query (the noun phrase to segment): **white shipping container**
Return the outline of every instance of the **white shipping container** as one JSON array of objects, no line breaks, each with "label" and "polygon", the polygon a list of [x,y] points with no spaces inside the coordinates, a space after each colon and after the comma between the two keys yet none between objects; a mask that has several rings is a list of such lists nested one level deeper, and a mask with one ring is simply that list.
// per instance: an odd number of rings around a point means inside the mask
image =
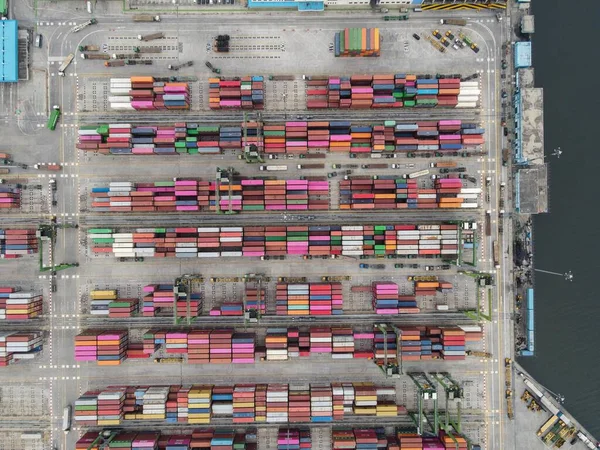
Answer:
[{"label": "white shipping container", "polygon": [[364,240],[363,236],[342,236],[342,242],[347,241],[362,241]]},{"label": "white shipping container", "polygon": [[111,103],[121,103],[129,101],[131,101],[133,97],[122,95],[118,96],[108,96],[108,102]]},{"label": "white shipping container", "polygon": [[475,108],[477,107],[477,103],[476,102],[473,102],[469,103],[458,103],[455,107],[455,108],[464,109],[471,108]]},{"label": "white shipping container", "polygon": [[226,232],[243,232],[243,227],[221,227],[221,230],[219,231]]},{"label": "white shipping container", "polygon": [[481,188],[462,188],[461,191],[462,194],[478,194],[482,192]]},{"label": "white shipping container", "polygon": [[216,233],[220,232],[220,228],[218,227],[204,227],[200,228],[197,228],[197,232],[200,233]]},{"label": "white shipping container", "polygon": [[121,124],[115,123],[117,124],[110,124],[108,125],[109,129],[118,128],[123,128],[121,129],[128,128],[132,128],[132,125],[130,124]]},{"label": "white shipping container", "polygon": [[95,130],[87,130],[81,129],[79,130],[78,131],[78,135],[87,135],[85,136],[99,135],[99,133]]},{"label": "white shipping container", "polygon": [[462,203],[461,206],[461,208],[465,208],[469,209],[478,208],[478,204],[476,203]]},{"label": "white shipping container", "polygon": [[239,257],[243,256],[242,252],[240,251],[232,251],[228,252],[225,251],[221,252],[221,256],[226,257]]},{"label": "white shipping container", "polygon": [[479,87],[480,83],[479,81],[461,81],[460,83],[460,87],[461,89],[464,87]]},{"label": "white shipping container", "polygon": [[341,227],[342,231],[363,231],[363,226],[343,226]]},{"label": "white shipping container", "polygon": [[110,103],[111,110],[112,109],[118,110],[116,109],[123,110],[134,110],[133,105],[132,107],[131,103]]},{"label": "white shipping container", "polygon": [[198,257],[201,258],[216,258],[220,256],[220,253],[218,252],[198,252]]},{"label": "white shipping container", "polygon": [[449,310],[449,306],[447,305],[436,305],[436,309],[440,311],[447,311]]}]

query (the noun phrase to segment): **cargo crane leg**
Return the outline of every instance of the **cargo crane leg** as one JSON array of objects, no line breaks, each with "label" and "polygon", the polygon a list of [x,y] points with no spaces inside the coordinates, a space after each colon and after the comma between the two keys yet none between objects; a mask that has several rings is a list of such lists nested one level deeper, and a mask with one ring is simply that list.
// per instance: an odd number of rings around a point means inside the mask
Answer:
[{"label": "cargo crane leg", "polygon": [[[402,372],[400,365],[401,358],[399,341],[400,337],[400,331],[396,327],[392,325],[382,324],[376,324],[375,327],[383,334],[384,340],[384,344],[383,348],[384,352],[384,361],[383,366],[379,366],[387,378],[398,378]],[[396,348],[395,355],[396,363],[394,364],[388,362],[388,345],[387,341],[388,331],[388,326],[392,328],[396,334]]]},{"label": "cargo crane leg", "polygon": [[419,434],[423,434],[422,424],[423,426],[423,405],[425,400],[433,400],[434,404],[434,418],[438,416],[437,401],[437,391],[433,383],[432,383],[424,372],[409,372],[407,374],[413,381],[417,387],[418,395],[417,427]]},{"label": "cargo crane leg", "polygon": [[[449,400],[457,400],[463,398],[463,391],[459,385],[451,378],[449,373],[445,372],[440,372],[433,374],[433,376],[443,388],[445,392],[445,416],[444,429],[448,428],[450,424],[449,409]],[[452,424],[460,434],[460,402],[457,403],[458,411],[458,418],[456,422]],[[458,428],[455,426],[458,425]]]}]

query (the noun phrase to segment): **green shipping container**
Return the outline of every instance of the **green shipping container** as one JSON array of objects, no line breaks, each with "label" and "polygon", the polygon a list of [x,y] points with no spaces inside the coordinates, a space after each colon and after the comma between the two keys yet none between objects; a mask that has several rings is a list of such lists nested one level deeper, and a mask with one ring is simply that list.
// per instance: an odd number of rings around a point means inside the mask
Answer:
[{"label": "green shipping container", "polygon": [[265,209],[264,205],[244,205],[242,208],[242,210],[253,211],[261,211]]},{"label": "green shipping container", "polygon": [[294,236],[288,236],[287,238],[287,242],[307,242],[308,240],[308,238],[306,237]]},{"label": "green shipping container", "polygon": [[175,144],[175,148],[185,148],[186,146],[185,142],[183,141],[176,141]]},{"label": "green shipping container", "polygon": [[384,121],[384,126],[388,127],[390,126],[394,126],[396,125],[396,121],[386,120],[388,121]]},{"label": "green shipping container", "polygon": [[96,244],[111,244],[115,242],[115,239],[113,238],[93,238],[93,243]]},{"label": "green shipping container", "polygon": [[199,133],[218,133],[219,131],[219,126],[201,126],[197,128],[197,129]]},{"label": "green shipping container", "polygon": [[154,185],[156,187],[173,187],[175,186],[175,182],[173,181],[157,181],[159,182],[155,182]]},{"label": "green shipping container", "polygon": [[111,229],[91,229],[87,232],[90,234],[108,234],[113,233],[113,230]]},{"label": "green shipping container", "polygon": [[404,106],[407,107],[414,107],[415,105],[415,101],[413,100],[405,100],[404,102]]},{"label": "green shipping container", "polygon": [[266,241],[281,241],[285,242],[286,241],[286,237],[284,236],[266,236]]}]

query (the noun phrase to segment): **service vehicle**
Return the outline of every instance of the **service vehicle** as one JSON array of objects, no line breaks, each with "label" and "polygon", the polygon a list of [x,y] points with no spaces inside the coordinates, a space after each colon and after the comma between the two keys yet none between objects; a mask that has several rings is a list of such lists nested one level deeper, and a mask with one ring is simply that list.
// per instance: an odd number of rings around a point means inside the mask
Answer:
[{"label": "service vehicle", "polygon": [[433,31],[432,30],[432,35],[438,39],[441,39],[443,37],[441,33],[437,29]]},{"label": "service vehicle", "polygon": [[134,15],[133,17],[133,21],[136,22],[160,22],[161,19],[159,15],[143,14],[139,14],[141,15]]},{"label": "service vehicle", "polygon": [[55,130],[58,120],[59,119],[61,115],[61,111],[59,106],[55,105],[52,109],[50,116],[48,119],[47,124],[47,128],[52,131]]},{"label": "service vehicle", "polygon": [[73,60],[75,55],[71,53],[64,59],[61,65],[58,70],[58,74],[63,77],[65,76],[65,72],[66,68],[70,65]]}]

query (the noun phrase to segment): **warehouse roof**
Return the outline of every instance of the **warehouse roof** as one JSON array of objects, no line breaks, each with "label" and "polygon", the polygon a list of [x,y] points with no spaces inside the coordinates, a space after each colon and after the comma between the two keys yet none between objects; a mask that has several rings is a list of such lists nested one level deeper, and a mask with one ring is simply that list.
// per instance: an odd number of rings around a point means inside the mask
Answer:
[{"label": "warehouse roof", "polygon": [[0,82],[18,82],[18,24],[16,20],[5,20],[0,22]]},{"label": "warehouse roof", "polygon": [[514,63],[516,68],[521,68],[530,67],[532,63],[532,49],[531,42],[516,42],[515,45],[515,61]]},{"label": "warehouse roof", "polygon": [[534,22],[534,16],[532,15],[524,15],[522,18],[521,25],[521,29],[522,33],[530,34],[534,33],[535,29]]}]

